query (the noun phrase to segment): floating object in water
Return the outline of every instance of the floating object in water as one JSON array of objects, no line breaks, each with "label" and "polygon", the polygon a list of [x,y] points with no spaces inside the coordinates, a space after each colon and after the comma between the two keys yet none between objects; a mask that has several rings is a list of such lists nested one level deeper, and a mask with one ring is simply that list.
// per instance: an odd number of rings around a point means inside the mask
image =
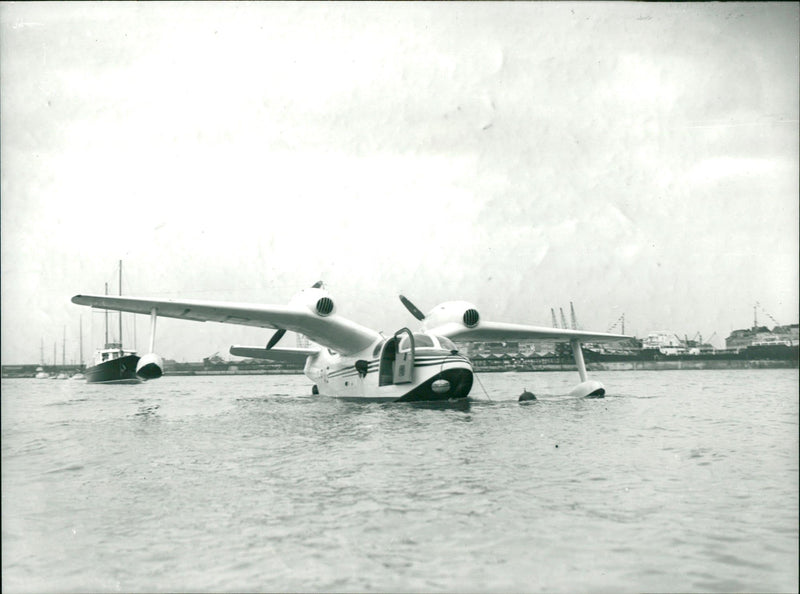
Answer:
[{"label": "floating object in water", "polygon": [[148,380],[160,378],[163,374],[163,359],[158,355],[151,352],[140,358],[136,367],[136,375],[141,378]]},{"label": "floating object in water", "polygon": [[605,394],[605,390],[603,386],[600,382],[589,380],[591,381],[585,381],[578,385],[570,392],[570,396],[580,398],[603,398]]},{"label": "floating object in water", "polygon": [[524,389],[523,393],[520,395],[518,400],[519,402],[530,401],[536,401],[536,396],[532,393],[527,391],[527,389]]}]

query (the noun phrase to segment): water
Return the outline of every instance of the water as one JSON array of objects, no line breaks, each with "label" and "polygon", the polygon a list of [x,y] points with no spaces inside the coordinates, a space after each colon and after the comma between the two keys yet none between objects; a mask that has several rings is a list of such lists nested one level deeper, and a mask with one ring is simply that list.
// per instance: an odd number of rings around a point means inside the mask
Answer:
[{"label": "water", "polygon": [[[100,386],[71,381],[2,379],[2,592],[123,591],[442,591],[479,592],[798,591],[798,370],[595,372],[610,392],[605,399],[564,398],[576,379],[571,373],[480,374],[468,406],[352,404],[309,396],[309,382],[302,376],[171,377],[136,386]],[[519,405],[516,399],[525,387],[541,397],[536,403]]]}]

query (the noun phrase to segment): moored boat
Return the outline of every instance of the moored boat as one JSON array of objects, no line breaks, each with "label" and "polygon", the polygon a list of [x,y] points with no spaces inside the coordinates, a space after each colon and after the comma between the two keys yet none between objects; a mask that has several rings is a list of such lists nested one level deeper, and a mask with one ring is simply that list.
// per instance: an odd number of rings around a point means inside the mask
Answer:
[{"label": "moored boat", "polygon": [[95,354],[95,364],[87,368],[84,373],[87,383],[111,383],[132,384],[143,381],[136,375],[136,369],[139,359],[134,350],[123,349],[121,343],[106,343],[105,348],[97,350]]},{"label": "moored boat", "polygon": [[[136,355],[136,350],[124,349],[122,342],[122,312],[119,313],[119,342],[108,342],[108,313],[106,310],[105,319],[105,346],[95,352],[94,365],[85,369],[84,373],[87,383],[140,384],[142,380],[136,373],[137,367],[140,357]],[[122,261],[119,265],[119,282],[120,296],[122,292]],[[106,282],[105,293],[108,294],[108,286]]]}]

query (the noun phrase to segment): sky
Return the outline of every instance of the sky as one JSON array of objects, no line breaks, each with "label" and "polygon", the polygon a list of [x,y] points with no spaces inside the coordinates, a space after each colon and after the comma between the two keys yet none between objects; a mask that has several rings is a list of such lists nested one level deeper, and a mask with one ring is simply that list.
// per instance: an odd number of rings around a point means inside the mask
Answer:
[{"label": "sky", "polygon": [[[117,292],[117,262],[123,260],[123,292],[127,295],[285,304],[297,291],[321,279],[334,297],[339,314],[386,333],[416,323],[396,298],[402,292],[425,312],[444,301],[462,299],[475,303],[484,319],[551,326],[549,309],[574,305],[580,328],[606,332],[624,313],[628,335],[666,329],[691,338],[698,333],[720,347],[731,330],[752,326],[756,301],[759,324],[798,323],[800,11],[797,3],[186,3],[90,3],[0,3],[0,214],[3,365],[53,361],[79,359],[79,328],[83,329],[83,359],[103,342],[103,315],[69,302],[74,294]],[[155,351],[166,358],[193,362],[218,352],[227,359],[230,344],[263,344],[271,330],[163,319],[159,320]],[[149,320],[124,316],[124,341],[146,352]]]}]

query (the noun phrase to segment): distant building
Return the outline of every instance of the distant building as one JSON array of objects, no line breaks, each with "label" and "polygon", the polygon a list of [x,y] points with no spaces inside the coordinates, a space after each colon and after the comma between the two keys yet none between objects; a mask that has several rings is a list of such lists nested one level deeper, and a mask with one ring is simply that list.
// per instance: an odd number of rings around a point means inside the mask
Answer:
[{"label": "distant building", "polygon": [[674,332],[668,331],[655,331],[649,333],[646,338],[642,341],[642,349],[657,349],[664,354],[677,354],[681,353],[685,350],[685,346],[683,342]]},{"label": "distant building", "polygon": [[726,339],[726,348],[735,350],[746,348],[750,346],[780,345],[793,346],[799,345],[798,334],[799,324],[793,324],[786,326],[777,326],[770,330],[765,326],[755,326],[751,328],[734,330]]},{"label": "distant building", "polygon": [[218,353],[216,353],[209,357],[204,358],[203,361],[204,366],[228,365],[228,362],[221,358]]},{"label": "distant building", "polygon": [[457,342],[457,346],[462,354],[469,357],[473,357],[493,355],[514,355],[531,356],[539,352],[543,352],[542,347],[547,345],[548,343],[537,342],[533,341],[471,341],[467,342]]},{"label": "distant building", "polygon": [[789,340],[792,346],[800,344],[800,324],[790,324],[792,325],[778,326],[772,329],[774,334],[782,337],[783,340]]}]

